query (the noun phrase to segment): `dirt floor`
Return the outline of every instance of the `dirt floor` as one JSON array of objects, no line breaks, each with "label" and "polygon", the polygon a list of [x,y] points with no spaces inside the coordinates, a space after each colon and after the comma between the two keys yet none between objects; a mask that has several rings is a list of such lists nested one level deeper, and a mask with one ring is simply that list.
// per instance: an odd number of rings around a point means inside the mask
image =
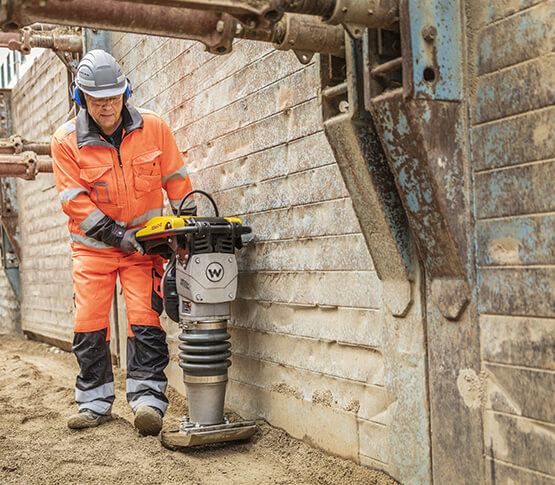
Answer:
[{"label": "dirt floor", "polygon": [[[67,429],[66,420],[75,410],[73,386],[78,367],[73,355],[46,344],[20,338],[11,334],[0,334],[0,470],[0,484],[39,484],[43,485],[76,483],[83,484],[222,484],[334,484],[393,485],[397,482],[383,474],[325,454],[260,421],[258,433],[248,442],[176,451],[168,450],[161,445],[159,437],[141,437],[132,426],[132,413],[125,401],[124,372],[116,369],[116,402],[113,409],[114,420],[99,427],[80,431]],[[186,405],[185,399],[171,388],[169,395],[170,404],[163,429],[175,429]]]}]

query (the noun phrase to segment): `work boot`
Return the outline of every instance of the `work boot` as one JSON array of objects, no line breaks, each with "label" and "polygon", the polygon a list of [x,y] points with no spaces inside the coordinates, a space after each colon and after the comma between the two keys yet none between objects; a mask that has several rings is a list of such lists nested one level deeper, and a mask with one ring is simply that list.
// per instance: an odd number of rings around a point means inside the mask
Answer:
[{"label": "work boot", "polygon": [[79,429],[86,428],[95,427],[108,421],[112,419],[111,414],[105,415],[98,414],[90,410],[86,409],[73,415],[68,418],[67,424],[70,429]]},{"label": "work boot", "polygon": [[140,406],[137,410],[135,414],[134,427],[143,435],[150,435],[154,436],[158,435],[162,428],[162,413],[158,410],[152,407],[146,406]]}]

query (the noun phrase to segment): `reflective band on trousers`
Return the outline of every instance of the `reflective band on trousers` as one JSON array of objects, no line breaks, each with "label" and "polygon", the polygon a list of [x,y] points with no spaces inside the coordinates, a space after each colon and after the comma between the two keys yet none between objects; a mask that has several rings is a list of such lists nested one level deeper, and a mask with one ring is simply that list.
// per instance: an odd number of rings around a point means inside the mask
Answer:
[{"label": "reflective band on trousers", "polygon": [[109,398],[114,396],[114,382],[110,382],[89,390],[81,390],[77,388],[75,390],[75,398],[76,402],[81,403],[86,403],[94,401],[100,399],[104,399]]},{"label": "reflective band on trousers", "polygon": [[79,411],[87,409],[92,411],[98,414],[104,415],[109,414],[110,410],[111,410],[112,404],[108,402],[104,401],[93,401],[91,402],[83,403],[79,403],[78,408]]},{"label": "reflective band on trousers", "polygon": [[126,379],[127,393],[133,393],[151,389],[155,391],[164,394],[167,386],[167,381],[144,380],[141,380],[130,378]]},{"label": "reflective band on trousers", "polygon": [[160,400],[153,396],[149,395],[141,395],[133,400],[128,402],[135,413],[139,407],[144,406],[149,406],[158,409],[163,413],[165,413],[169,404]]}]

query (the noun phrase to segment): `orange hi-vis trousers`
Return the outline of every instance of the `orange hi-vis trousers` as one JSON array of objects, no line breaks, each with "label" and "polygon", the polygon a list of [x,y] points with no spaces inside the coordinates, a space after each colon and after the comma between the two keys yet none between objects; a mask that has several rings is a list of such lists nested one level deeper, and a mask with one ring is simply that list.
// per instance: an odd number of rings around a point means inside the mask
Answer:
[{"label": "orange hi-vis trousers", "polygon": [[134,411],[140,406],[151,406],[165,413],[168,403],[165,394],[167,379],[163,371],[168,363],[168,351],[165,332],[160,325],[159,316],[162,311],[162,301],[160,287],[164,261],[158,256],[143,256],[138,253],[126,254],[118,250],[97,250],[72,246],[72,253],[75,302],[75,330],[73,348],[81,369],[76,381],[76,399],[80,411],[88,409],[100,414],[109,414],[114,400],[114,384],[111,364],[109,315],[118,273],[123,290],[128,321],[127,358],[127,399]]}]

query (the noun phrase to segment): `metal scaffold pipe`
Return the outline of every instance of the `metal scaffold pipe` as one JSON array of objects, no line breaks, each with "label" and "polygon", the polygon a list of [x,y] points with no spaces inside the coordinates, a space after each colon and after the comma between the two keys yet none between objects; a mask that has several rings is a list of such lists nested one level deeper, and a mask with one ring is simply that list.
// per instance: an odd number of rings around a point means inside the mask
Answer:
[{"label": "metal scaffold pipe", "polygon": [[236,36],[254,40],[272,42],[275,48],[279,50],[293,50],[299,52],[305,52],[330,54],[339,57],[345,57],[344,30],[342,26],[333,26],[322,23],[319,19],[305,15],[287,14],[269,30],[254,30],[246,29],[244,33]]},{"label": "metal scaffold pipe", "polygon": [[32,152],[22,152],[24,153],[11,155],[5,154],[0,154],[0,177],[20,177],[27,180],[34,180],[38,173],[53,173],[51,160],[39,160],[36,153]]},{"label": "metal scaffold pipe", "polygon": [[26,27],[17,32],[0,32],[0,47],[4,47],[13,50],[17,50],[26,55],[29,54],[32,48],[44,48],[51,49],[55,51],[72,52],[78,53],[82,52],[82,35],[66,30],[33,31],[30,27]]},{"label": "metal scaffold pipe", "polygon": [[227,14],[173,7],[107,0],[84,0],[74,1],[50,0],[46,2],[30,2],[22,0],[8,0],[0,6],[0,24],[3,30],[12,30],[36,22],[47,22],[98,29],[138,33],[196,40],[205,44],[210,52],[217,53],[225,53],[230,51],[236,22]]},{"label": "metal scaffold pipe", "polygon": [[394,29],[397,24],[399,19],[399,0],[284,0],[284,11],[320,16],[324,22],[334,25],[342,24],[345,25],[360,25],[369,28]]},{"label": "metal scaffold pipe", "polygon": [[22,138],[18,135],[14,135],[9,138],[0,139],[0,154],[18,154],[24,152],[33,152],[39,155],[51,155],[51,146],[49,142],[42,142],[28,141]]}]

